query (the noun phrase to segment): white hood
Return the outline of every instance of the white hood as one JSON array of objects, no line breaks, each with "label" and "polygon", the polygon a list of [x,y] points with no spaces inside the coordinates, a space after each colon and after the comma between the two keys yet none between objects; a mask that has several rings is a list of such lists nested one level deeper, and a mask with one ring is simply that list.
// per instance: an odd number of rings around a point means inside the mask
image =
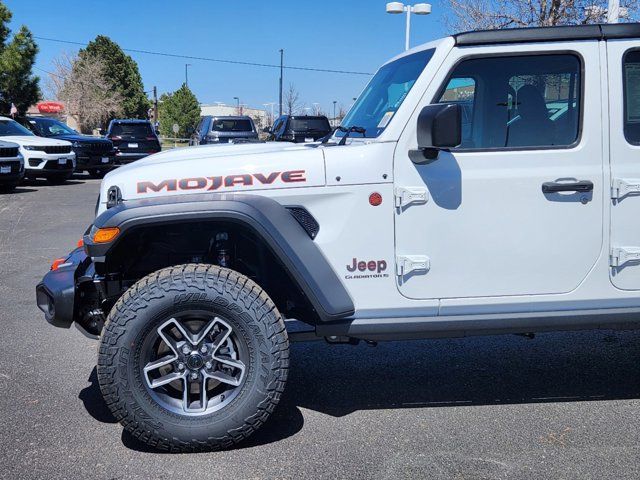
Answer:
[{"label": "white hood", "polygon": [[216,145],[182,148],[158,153],[119,168],[106,175],[101,185],[101,203],[106,202],[108,188],[118,185],[124,200],[191,193],[231,193],[241,191],[260,191],[287,188],[325,186],[325,173],[323,149],[307,145],[273,142],[269,143]]},{"label": "white hood", "polygon": [[72,144],[67,141],[54,139],[35,136],[23,135],[25,136],[0,136],[0,141],[13,142],[21,146],[27,145],[42,146],[69,146]]}]

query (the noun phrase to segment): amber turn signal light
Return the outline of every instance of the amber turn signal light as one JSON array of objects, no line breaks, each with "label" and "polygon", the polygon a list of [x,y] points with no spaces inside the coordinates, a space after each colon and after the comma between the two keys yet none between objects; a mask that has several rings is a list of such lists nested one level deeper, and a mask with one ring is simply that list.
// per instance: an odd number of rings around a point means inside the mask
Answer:
[{"label": "amber turn signal light", "polygon": [[83,238],[80,238],[77,243],[77,247],[80,248],[84,246],[84,243]]},{"label": "amber turn signal light", "polygon": [[96,231],[93,236],[93,241],[96,243],[107,243],[111,241],[117,237],[120,232],[119,227],[108,227],[106,228],[101,228]]},{"label": "amber turn signal light", "polygon": [[58,269],[60,265],[64,264],[66,262],[66,258],[59,258],[54,260],[50,268],[50,270],[54,271]]}]

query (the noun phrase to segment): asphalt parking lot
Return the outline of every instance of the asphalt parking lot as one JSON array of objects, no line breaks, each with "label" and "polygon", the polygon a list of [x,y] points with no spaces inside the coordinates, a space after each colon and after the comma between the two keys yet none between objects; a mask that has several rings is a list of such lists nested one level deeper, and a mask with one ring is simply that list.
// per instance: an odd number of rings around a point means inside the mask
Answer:
[{"label": "asphalt parking lot", "polygon": [[640,478],[640,333],[611,331],[543,334],[532,340],[517,336],[388,343],[377,346],[330,346],[322,342],[292,345],[289,385],[279,407],[263,430],[235,450],[200,454],[169,454],[153,452],[122,431],[102,402],[95,372],[97,344],[73,329],[66,331],[48,326],[35,305],[35,286],[53,260],[71,249],[92,219],[99,181],[78,177],[60,187],[34,182],[0,198],[0,320],[2,327],[0,354],[0,478],[101,478],[382,478],[505,479]]}]

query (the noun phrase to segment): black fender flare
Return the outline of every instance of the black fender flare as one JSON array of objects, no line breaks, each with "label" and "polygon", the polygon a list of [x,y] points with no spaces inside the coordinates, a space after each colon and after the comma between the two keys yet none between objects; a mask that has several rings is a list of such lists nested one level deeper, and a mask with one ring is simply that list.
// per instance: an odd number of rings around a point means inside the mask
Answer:
[{"label": "black fender flare", "polygon": [[[93,226],[84,237],[85,250],[95,263],[105,262],[107,256],[127,230],[147,225],[199,221],[228,221],[241,224],[249,228],[263,240],[288,271],[294,281],[306,296],[322,321],[333,321],[352,316],[354,312],[353,302],[341,281],[316,244],[287,208],[274,200],[264,196],[244,194],[194,194],[125,201],[104,212],[96,218]],[[118,227],[121,233],[110,243],[93,243],[92,234],[97,228]]]}]

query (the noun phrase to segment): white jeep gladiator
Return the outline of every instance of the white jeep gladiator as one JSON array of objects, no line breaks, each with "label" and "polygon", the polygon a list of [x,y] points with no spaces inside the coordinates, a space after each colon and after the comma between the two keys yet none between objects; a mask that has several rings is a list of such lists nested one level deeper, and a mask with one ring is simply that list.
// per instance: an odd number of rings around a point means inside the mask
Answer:
[{"label": "white jeep gladiator", "polygon": [[[37,302],[51,325],[68,328],[72,323],[99,340],[98,379],[106,402],[117,419],[136,437],[162,450],[189,451],[233,446],[259,428],[276,406],[287,381],[289,341],[323,338],[335,343],[601,328],[638,328],[640,318],[640,23],[473,32],[451,36],[410,50],[381,66],[335,133],[317,143],[294,145],[278,143],[196,147],[160,153],[108,174],[103,181],[93,224],[84,232],[83,245],[55,263],[37,287]],[[287,331],[288,318],[306,323],[308,330]]]}]

